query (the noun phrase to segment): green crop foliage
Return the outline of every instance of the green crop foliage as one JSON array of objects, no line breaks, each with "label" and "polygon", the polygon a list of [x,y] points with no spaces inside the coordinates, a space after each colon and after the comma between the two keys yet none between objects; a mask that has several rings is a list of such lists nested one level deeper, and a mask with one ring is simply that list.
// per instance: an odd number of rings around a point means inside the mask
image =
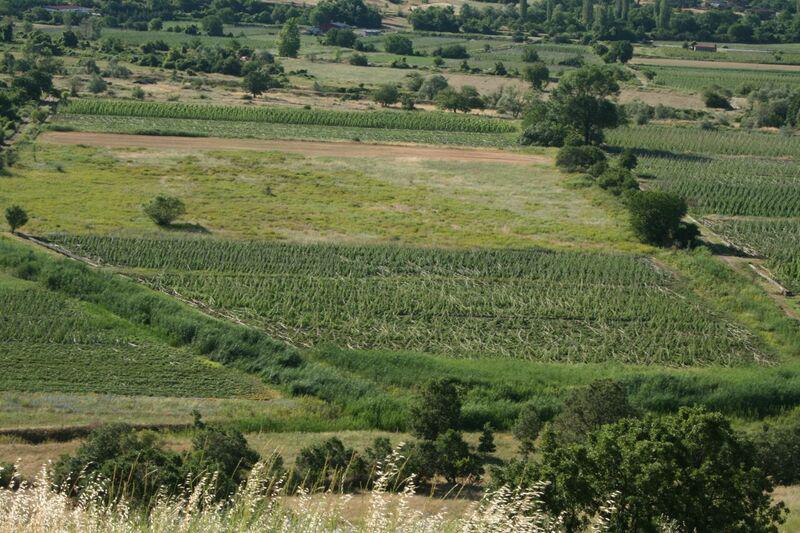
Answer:
[{"label": "green crop foliage", "polygon": [[502,133],[516,131],[514,123],[504,120],[451,113],[430,112],[374,111],[369,112],[355,111],[340,111],[269,106],[250,107],[238,106],[220,106],[189,104],[89,99],[74,100],[64,109],[64,113],[75,114],[135,117],[197,119],[224,121],[235,121],[351,127],[487,133]]},{"label": "green crop foliage", "polygon": [[770,265],[781,282],[794,292],[800,291],[800,219],[789,220],[707,220],[706,223],[722,234],[737,246],[750,252],[768,257]]},{"label": "green crop foliage", "polygon": [[116,266],[135,269],[155,286],[166,287],[233,313],[272,335],[301,347],[327,343],[355,348],[414,351],[458,357],[485,356],[559,362],[617,362],[679,366],[717,364],[745,364],[768,357],[752,335],[711,311],[681,286],[681,282],[643,257],[625,254],[555,252],[537,249],[456,251],[376,246],[297,245],[205,239],[149,239],[58,235],[50,237],[58,243]]},{"label": "green crop foliage", "polygon": [[717,85],[732,90],[746,84],[756,87],[767,85],[800,85],[800,72],[773,70],[757,70],[698,67],[680,67],[647,65],[646,68],[656,73],[654,81],[655,85],[661,85],[689,91],[701,91],[710,86]]}]

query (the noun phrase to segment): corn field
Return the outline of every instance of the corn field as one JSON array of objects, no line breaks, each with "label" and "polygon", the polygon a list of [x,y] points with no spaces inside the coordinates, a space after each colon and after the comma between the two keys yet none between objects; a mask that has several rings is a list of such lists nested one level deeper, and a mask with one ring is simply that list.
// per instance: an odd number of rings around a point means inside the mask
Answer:
[{"label": "corn field", "polygon": [[646,65],[646,69],[656,73],[654,84],[692,91],[701,91],[713,85],[717,85],[732,90],[746,84],[755,87],[759,87],[770,84],[775,85],[800,85],[800,73],[796,72],[776,70],[757,70],[667,66]]},{"label": "corn field", "polygon": [[170,240],[58,235],[50,238],[77,252],[123,268],[134,268],[155,287],[166,288],[231,313],[281,339],[302,347],[328,343],[350,348],[407,350],[460,357],[487,356],[568,362],[618,362],[682,366],[700,364],[739,364],[765,359],[750,334],[711,312],[675,279],[645,259],[631,255],[527,250],[449,251],[386,247],[326,246],[230,242],[207,239]]},{"label": "corn field", "polygon": [[487,133],[499,133],[512,132],[517,129],[513,123],[503,120],[451,113],[432,112],[372,111],[340,111],[269,106],[248,107],[240,106],[222,106],[92,99],[75,99],[63,109],[63,113],[72,114],[134,117],[198,119],[221,121],[252,122],[348,127]]},{"label": "corn field", "polygon": [[791,290],[795,292],[800,292],[800,220],[706,220],[707,224],[730,240],[734,244],[746,250],[768,257],[770,265],[781,282]]}]

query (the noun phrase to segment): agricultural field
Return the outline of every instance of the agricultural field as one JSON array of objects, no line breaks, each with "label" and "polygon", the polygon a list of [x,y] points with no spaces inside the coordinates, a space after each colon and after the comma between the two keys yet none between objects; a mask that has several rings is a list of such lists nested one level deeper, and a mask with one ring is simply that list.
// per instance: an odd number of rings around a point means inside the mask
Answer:
[{"label": "agricultural field", "polygon": [[269,390],[256,380],[246,375],[196,357],[182,350],[174,348],[151,334],[105,311],[0,273],[0,361],[5,370],[0,378],[0,390],[80,392],[174,396],[228,397],[269,395]]},{"label": "agricultural field", "polygon": [[[145,240],[89,237],[53,236],[52,241],[113,266],[133,269],[155,287],[165,287],[191,299],[208,302],[296,346],[311,347],[328,343],[353,348],[419,352],[459,357],[499,357],[560,362],[617,362],[667,365],[740,364],[766,359],[753,338],[702,307],[671,276],[641,257],[605,254],[557,253],[541,250],[494,252],[451,252],[382,248],[295,246],[254,243],[235,244],[210,240]],[[300,302],[294,294],[306,295]]]},{"label": "agricultural field", "polygon": [[756,88],[767,85],[788,85],[794,87],[800,85],[800,72],[795,72],[784,70],[776,70],[716,68],[676,66],[650,65],[643,65],[639,68],[653,73],[654,77],[651,83],[657,86],[662,86],[677,89],[682,91],[699,92],[710,86],[716,85],[734,91],[744,86],[748,86]]},{"label": "agricultural field", "polygon": [[800,215],[800,176],[796,161],[800,153],[800,139],[796,136],[725,128],[714,131],[704,131],[697,127],[670,127],[662,124],[617,129],[609,137],[609,143],[620,147],[635,148],[641,155],[640,173],[646,185],[675,192],[687,198],[692,212],[703,217],[708,226],[732,243],[746,251],[765,257],[776,278],[791,290],[797,290],[797,219]]}]

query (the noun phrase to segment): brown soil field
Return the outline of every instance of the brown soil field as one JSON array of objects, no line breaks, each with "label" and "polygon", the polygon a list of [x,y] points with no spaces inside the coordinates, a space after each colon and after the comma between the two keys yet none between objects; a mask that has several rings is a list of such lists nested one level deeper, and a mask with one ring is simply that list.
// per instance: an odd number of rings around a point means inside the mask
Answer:
[{"label": "brown soil field", "polygon": [[522,164],[550,162],[550,158],[545,156],[492,150],[486,150],[408,145],[372,144],[349,142],[320,142],[308,141],[237,139],[221,138],[132,135],[82,132],[47,132],[38,138],[43,142],[64,145],[81,145],[114,148],[137,148],[190,151],[195,150],[257,150],[296,153],[310,156],[331,157],[364,157],[410,159],[423,159]]}]

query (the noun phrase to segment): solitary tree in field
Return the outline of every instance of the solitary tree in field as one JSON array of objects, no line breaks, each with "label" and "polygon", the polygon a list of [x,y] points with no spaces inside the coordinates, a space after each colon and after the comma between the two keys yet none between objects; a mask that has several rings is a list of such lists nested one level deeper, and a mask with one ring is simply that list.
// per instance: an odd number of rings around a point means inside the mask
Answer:
[{"label": "solitary tree in field", "polygon": [[523,78],[530,83],[534,90],[539,91],[543,90],[549,80],[549,70],[543,62],[537,61],[523,70]]},{"label": "solitary tree in field", "polygon": [[383,84],[373,93],[373,98],[375,102],[380,104],[382,107],[386,107],[397,102],[399,99],[399,93],[397,88],[391,84]]},{"label": "solitary tree in field", "polygon": [[246,74],[243,79],[243,87],[255,97],[261,94],[267,90],[272,86],[272,79],[268,73],[261,69],[254,69]]},{"label": "solitary tree in field", "polygon": [[19,228],[25,225],[28,221],[28,216],[25,210],[21,207],[17,205],[9,206],[5,211],[5,217],[12,233],[13,233]]},{"label": "solitary tree in field", "polygon": [[607,98],[617,96],[620,90],[614,70],[604,66],[591,65],[568,73],[562,77],[557,88],[553,92],[551,102],[558,110],[564,123],[576,129],[581,135],[585,144],[602,140],[602,129],[616,127],[620,121],[617,106]]},{"label": "solitary tree in field", "polygon": [[632,227],[636,235],[644,242],[657,245],[669,245],[674,241],[679,231],[682,218],[686,215],[688,208],[686,201],[681,197],[673,193],[658,191],[643,191],[634,195],[629,201],[630,218]]},{"label": "solitary tree in field", "polygon": [[145,205],[143,209],[146,215],[152,219],[157,224],[161,226],[168,226],[177,218],[186,212],[184,203],[178,198],[165,195],[158,195]]},{"label": "solitary tree in field", "polygon": [[298,24],[294,18],[284,24],[279,36],[279,55],[285,57],[296,57],[300,48],[300,36]]}]

